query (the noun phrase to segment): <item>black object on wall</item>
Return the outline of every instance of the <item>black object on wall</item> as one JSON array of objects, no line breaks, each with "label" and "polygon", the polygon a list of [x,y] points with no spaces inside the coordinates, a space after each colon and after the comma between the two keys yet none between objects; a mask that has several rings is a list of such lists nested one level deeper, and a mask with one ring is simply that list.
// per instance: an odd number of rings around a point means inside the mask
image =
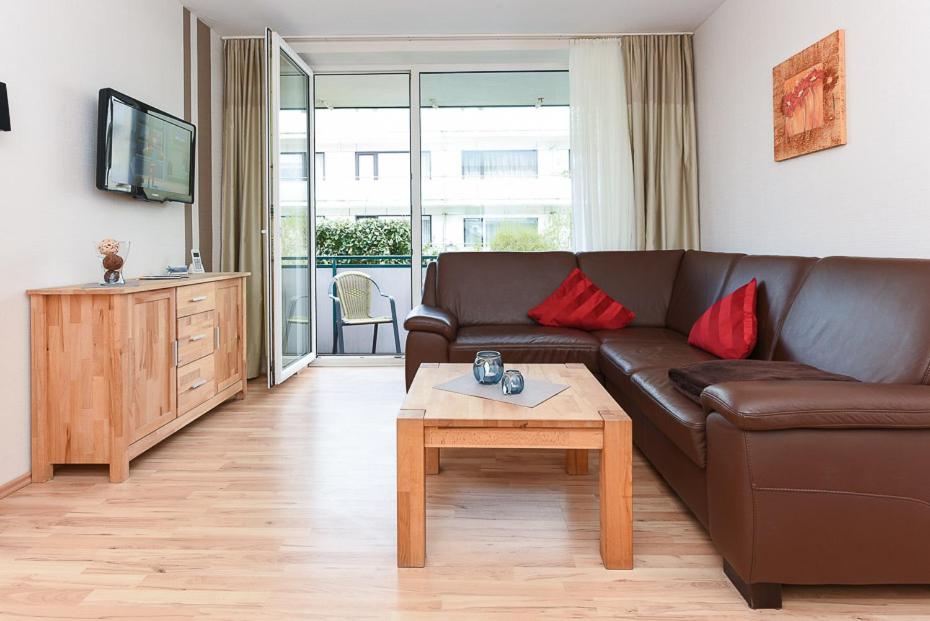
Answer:
[{"label": "black object on wall", "polygon": [[0,82],[0,131],[10,131],[11,129],[7,91],[5,83]]}]

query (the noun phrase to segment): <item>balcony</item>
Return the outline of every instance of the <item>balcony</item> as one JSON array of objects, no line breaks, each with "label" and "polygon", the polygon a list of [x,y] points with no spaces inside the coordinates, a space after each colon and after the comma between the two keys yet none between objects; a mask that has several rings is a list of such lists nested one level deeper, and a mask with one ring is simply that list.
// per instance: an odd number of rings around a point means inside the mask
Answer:
[{"label": "balcony", "polygon": [[[407,337],[402,322],[412,307],[411,282],[410,272],[412,263],[412,255],[348,256],[317,256],[315,271],[317,296],[315,316],[317,335],[317,353],[323,355],[334,354],[335,305],[329,296],[334,276],[345,271],[359,271],[369,274],[379,286],[382,292],[395,298],[402,351]],[[306,321],[308,296],[306,270],[307,256],[284,256],[284,319],[287,335],[285,355],[292,351],[297,351],[309,336]],[[373,326],[345,327],[344,334],[345,351],[347,355],[371,355]],[[395,355],[393,336],[390,324],[379,327],[377,354]],[[389,301],[375,296],[372,302],[372,314],[390,314]],[[435,258],[435,256],[423,256],[423,266]],[[415,298],[419,300],[419,290]]]}]

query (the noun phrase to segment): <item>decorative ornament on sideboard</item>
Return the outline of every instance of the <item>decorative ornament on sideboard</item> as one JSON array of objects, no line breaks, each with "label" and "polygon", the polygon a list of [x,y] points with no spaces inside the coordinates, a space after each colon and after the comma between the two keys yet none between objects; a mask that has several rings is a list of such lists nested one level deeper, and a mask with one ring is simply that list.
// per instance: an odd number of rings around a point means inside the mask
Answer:
[{"label": "decorative ornament on sideboard", "polygon": [[101,259],[104,272],[103,276],[99,284],[103,286],[120,286],[126,284],[123,275],[123,271],[130,248],[130,241],[119,241],[112,238],[105,238],[95,244],[95,248],[98,255]]},{"label": "decorative ornament on sideboard", "polygon": [[779,161],[846,144],[845,34],[843,30],[838,30],[773,68],[774,160]]}]

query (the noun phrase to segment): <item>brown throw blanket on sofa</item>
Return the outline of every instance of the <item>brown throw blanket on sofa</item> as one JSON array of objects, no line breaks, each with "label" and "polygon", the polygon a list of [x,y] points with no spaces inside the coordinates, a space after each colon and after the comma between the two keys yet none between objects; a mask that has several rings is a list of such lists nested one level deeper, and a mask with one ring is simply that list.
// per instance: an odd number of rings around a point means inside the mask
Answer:
[{"label": "brown throw blanket on sofa", "polygon": [[827,372],[811,366],[795,362],[742,359],[738,360],[717,360],[697,363],[670,369],[668,375],[671,382],[679,391],[693,401],[699,404],[701,392],[707,387],[719,383],[734,381],[775,380],[851,381],[859,381],[852,377]]}]

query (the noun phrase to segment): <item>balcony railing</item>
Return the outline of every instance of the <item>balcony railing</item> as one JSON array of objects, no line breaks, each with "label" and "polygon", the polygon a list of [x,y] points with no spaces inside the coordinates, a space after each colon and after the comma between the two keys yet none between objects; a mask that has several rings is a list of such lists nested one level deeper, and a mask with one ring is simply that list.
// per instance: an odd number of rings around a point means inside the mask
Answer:
[{"label": "balcony railing", "polygon": [[[355,267],[383,267],[408,268],[412,266],[413,256],[409,255],[345,255],[317,256],[316,263],[316,268],[331,268],[335,272],[338,268]],[[309,257],[305,256],[283,256],[282,261],[282,267],[286,269],[304,267]],[[436,259],[439,255],[422,255],[422,266],[426,267],[429,262]]]},{"label": "balcony railing", "polygon": [[[412,267],[413,257],[408,255],[347,255],[317,256],[315,264],[317,294],[315,318],[317,329],[317,351],[321,353],[333,353],[333,329],[335,325],[335,305],[328,296],[333,277],[341,271],[356,270],[367,272],[374,278],[383,292],[395,298],[402,346],[406,335],[401,323],[413,304],[409,272],[404,271]],[[302,304],[290,305],[296,315],[306,316],[307,284],[308,278],[299,273],[308,268],[308,256],[283,256],[281,265],[285,271],[284,286],[285,300],[301,300]],[[346,354],[371,354],[371,327],[350,327],[345,330]],[[393,353],[394,345],[389,329],[382,329],[379,340],[378,353]],[[296,344],[304,342],[307,326],[294,324],[290,332],[291,343]],[[385,308],[375,307],[371,311],[376,314],[385,314],[389,312],[386,303]],[[423,268],[438,255],[424,255],[422,261]],[[372,304],[381,304],[384,300],[376,298]],[[285,352],[289,349],[285,343]]]}]

